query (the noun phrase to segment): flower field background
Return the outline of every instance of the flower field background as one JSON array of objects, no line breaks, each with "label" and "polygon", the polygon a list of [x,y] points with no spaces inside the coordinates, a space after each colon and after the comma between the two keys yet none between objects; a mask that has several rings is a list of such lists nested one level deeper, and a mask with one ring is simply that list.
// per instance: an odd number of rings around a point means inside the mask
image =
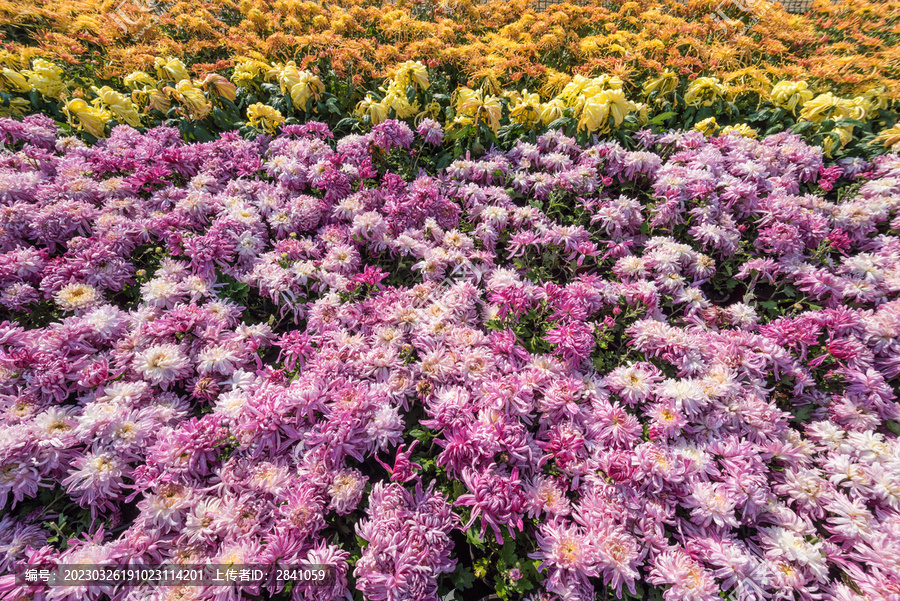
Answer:
[{"label": "flower field background", "polygon": [[[711,2],[564,3],[540,12],[521,2],[384,5],[245,0],[144,6],[81,2],[2,2],[0,64],[0,506],[0,599],[429,600],[712,600],[896,601],[900,595],[900,155],[897,3],[817,2],[802,16],[768,3],[722,27]],[[52,586],[18,579],[13,570],[69,565],[328,565],[328,585],[266,584],[237,587]]]}]

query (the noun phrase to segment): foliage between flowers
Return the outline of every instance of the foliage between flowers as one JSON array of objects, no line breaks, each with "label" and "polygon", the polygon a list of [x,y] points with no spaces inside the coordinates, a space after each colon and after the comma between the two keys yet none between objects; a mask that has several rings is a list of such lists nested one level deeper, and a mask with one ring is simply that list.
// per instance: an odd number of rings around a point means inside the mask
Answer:
[{"label": "foliage between flowers", "polygon": [[[0,160],[0,300],[7,319],[0,327],[3,414],[0,429],[0,567],[62,563],[326,563],[339,572],[332,587],[244,590],[242,595],[303,599],[434,599],[456,589],[474,597],[592,599],[599,589],[621,599],[712,600],[727,590],[742,598],[893,599],[900,570],[900,450],[896,397],[900,362],[900,156],[823,162],[822,151],[785,132],[756,141],[737,134],[638,133],[635,152],[612,140],[583,146],[558,131],[443,167],[416,162],[438,139],[439,126],[425,122],[416,133],[394,119],[336,140],[325,124],[285,125],[279,134],[246,140],[234,134],[191,146],[166,126],[142,133],[123,125],[92,147],[58,133],[51,119],[0,120],[10,145]],[[0,581],[7,598],[99,599],[99,589],[17,587],[9,575]],[[198,588],[196,598],[239,598],[234,591]],[[106,590],[113,599],[146,598],[146,590]]]}]

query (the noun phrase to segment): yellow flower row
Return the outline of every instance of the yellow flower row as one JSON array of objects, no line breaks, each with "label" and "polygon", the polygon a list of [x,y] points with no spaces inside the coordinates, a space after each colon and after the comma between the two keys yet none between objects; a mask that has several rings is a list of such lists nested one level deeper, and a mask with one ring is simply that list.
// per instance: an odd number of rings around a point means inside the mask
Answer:
[{"label": "yellow flower row", "polygon": [[[220,97],[234,102],[238,86],[258,89],[263,82],[277,83],[282,94],[290,97],[294,109],[305,113],[310,101],[318,102],[326,92],[320,77],[292,62],[271,64],[254,58],[236,63],[230,80],[215,72],[195,81],[182,61],[172,58],[156,58],[153,75],[138,70],[123,78],[131,94],[124,94],[107,86],[91,88],[92,101],[79,97],[67,98],[70,90],[61,67],[42,59],[35,59],[30,70],[17,71],[7,68],[0,70],[0,88],[11,93],[26,93],[35,90],[47,98],[61,100],[70,124],[100,138],[111,119],[137,127],[142,124],[142,115],[152,110],[165,114],[175,105],[183,118],[194,121],[206,118],[213,109],[213,98]],[[627,99],[622,78],[608,75],[590,78],[578,74],[572,77],[556,72],[550,74],[540,92],[503,90],[489,78],[480,88],[460,87],[453,95],[454,120],[446,125],[453,128],[484,124],[494,132],[501,126],[503,97],[508,103],[510,120],[530,128],[545,126],[568,113],[577,119],[578,131],[602,134],[619,127],[628,115],[634,114],[640,124],[647,124],[651,105]],[[889,105],[884,89],[876,87],[854,98],[842,98],[828,91],[817,95],[804,80],[776,82],[769,90],[759,86],[760,97],[804,120],[820,123],[826,120],[853,119],[863,121]],[[356,105],[355,115],[367,115],[371,124],[378,124],[392,114],[399,119],[438,117],[442,108],[436,101],[422,107],[417,97],[409,98],[406,91],[410,86],[418,93],[430,89],[427,67],[421,61],[409,61],[400,64],[395,73],[380,89],[381,101],[369,94]],[[732,96],[732,85],[713,77],[698,77],[688,85],[682,98],[688,107],[708,107]],[[644,84],[642,92],[650,103],[670,99],[680,85],[677,74],[667,71]],[[247,110],[249,124],[272,133],[285,119],[280,111],[258,102]],[[852,125],[834,129],[843,146],[853,137]],[[714,119],[697,126],[706,133],[717,129]],[[892,147],[894,138],[884,134],[877,139]],[[25,110],[19,101],[8,108],[7,113]],[[836,142],[828,138],[829,153]]]}]

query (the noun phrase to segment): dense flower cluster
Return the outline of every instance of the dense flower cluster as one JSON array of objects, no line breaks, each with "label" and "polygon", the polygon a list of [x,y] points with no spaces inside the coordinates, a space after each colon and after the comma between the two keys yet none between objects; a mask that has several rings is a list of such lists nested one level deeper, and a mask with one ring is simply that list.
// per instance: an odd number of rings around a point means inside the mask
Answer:
[{"label": "dense flower cluster", "polygon": [[[697,131],[636,135],[642,150],[630,151],[612,140],[581,146],[558,131],[434,171],[397,171],[444,135],[438,123],[423,121],[417,132],[395,119],[337,140],[324,124],[286,125],[277,136],[245,140],[230,133],[211,143],[186,145],[172,127],[139,132],[123,124],[94,147],[57,134],[51,119],[0,120],[8,149],[0,158],[0,301],[9,320],[0,325],[0,501],[8,512],[0,523],[0,562],[29,564],[325,563],[337,570],[332,587],[292,590],[297,599],[340,599],[357,589],[367,599],[434,599],[450,574],[472,559],[465,540],[489,552],[511,543],[539,565],[538,598],[590,599],[603,584],[622,597],[652,583],[668,601],[713,601],[723,589],[746,599],[894,599],[900,567],[900,451],[896,389],[900,372],[900,156],[850,159],[825,167],[822,151],[787,133],[756,140],[734,133],[710,138]],[[60,550],[52,538],[53,508],[33,504],[46,492],[85,511],[85,533]],[[104,590],[18,586],[6,576],[0,591],[56,599],[98,598]],[[197,588],[195,598],[237,598],[234,591]],[[523,567],[490,578],[525,583]],[[122,587],[106,591],[115,599],[136,598]]]},{"label": "dense flower cluster", "polygon": [[31,58],[64,59],[67,63],[97,70],[102,78],[124,77],[132,71],[152,69],[155,54],[164,51],[202,69],[230,67],[248,58],[278,61],[293,58],[311,66],[324,57],[341,76],[383,78],[402,61],[428,58],[452,70],[460,69],[461,83],[491,76],[508,82],[551,74],[554,70],[646,76],[667,67],[693,75],[712,68],[710,75],[721,77],[758,65],[780,80],[810,76],[825,87],[840,87],[840,93],[859,92],[866,86],[886,86],[897,100],[897,75],[893,68],[897,1],[848,0],[840,3],[814,2],[806,14],[791,15],[775,2],[734,3],[733,7],[710,0],[686,4],[677,0],[642,0],[627,2],[588,1],[547,5],[516,0],[375,3],[368,0],[344,0],[328,3],[199,0],[188,4],[148,0],[144,2],[90,3],[77,0],[19,0],[0,8],[0,22],[7,45],[6,66],[30,68]]},{"label": "dense flower cluster", "polygon": [[427,117],[453,130],[455,143],[480,154],[480,146],[507,144],[521,134],[567,121],[568,133],[605,134],[622,131],[620,142],[638,127],[693,128],[711,134],[736,128],[747,135],[792,130],[833,156],[870,156],[898,150],[898,84],[889,15],[897,11],[896,1],[872,4],[864,0],[842,3],[845,14],[835,20],[823,17],[840,11],[821,4],[808,17],[784,13],[781,6],[765,1],[724,7],[713,1],[643,0],[639,2],[559,4],[538,12],[522,0],[416,2],[371,5],[367,0],[347,0],[323,6],[314,3],[207,0],[193,3],[133,2],[96,6],[64,0],[37,3],[21,0],[15,14],[0,6],[0,34],[12,37],[0,52],[0,116],[51,115],[91,141],[106,136],[117,123],[135,127],[178,126],[185,141],[211,141],[219,131],[275,134],[280,125],[323,120],[337,132],[361,131],[392,117],[414,126]]}]

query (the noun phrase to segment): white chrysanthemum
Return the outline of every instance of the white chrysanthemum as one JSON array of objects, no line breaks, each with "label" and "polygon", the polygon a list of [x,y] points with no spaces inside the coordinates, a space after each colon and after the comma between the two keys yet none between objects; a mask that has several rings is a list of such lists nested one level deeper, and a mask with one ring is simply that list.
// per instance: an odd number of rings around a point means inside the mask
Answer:
[{"label": "white chrysanthemum", "polygon": [[126,314],[119,309],[111,305],[105,305],[92,310],[82,317],[85,324],[90,325],[93,331],[106,340],[115,333],[118,329],[124,325],[127,319]]},{"label": "white chrysanthemum", "polygon": [[210,296],[209,283],[201,277],[196,275],[185,277],[181,284],[181,289],[188,293],[193,301],[205,297]]},{"label": "white chrysanthemum", "polygon": [[366,478],[358,471],[350,469],[339,472],[335,477],[329,489],[329,494],[331,498],[330,507],[334,509],[340,515],[346,514],[353,510],[358,503],[364,490]]},{"label": "white chrysanthemum", "polygon": [[833,423],[829,421],[820,421],[810,424],[807,428],[808,434],[813,438],[818,440],[818,442],[830,450],[837,450],[841,445],[845,434],[844,430]]},{"label": "white chrysanthemum", "polygon": [[185,521],[182,532],[187,538],[189,542],[195,542],[204,541],[211,538],[215,535],[214,523],[219,514],[222,504],[221,500],[212,498],[205,498],[194,504]]},{"label": "white chrysanthemum", "polygon": [[481,212],[481,217],[493,225],[499,228],[505,227],[508,219],[508,213],[506,209],[496,206],[488,206]]},{"label": "white chrysanthemum", "polygon": [[633,256],[627,256],[619,259],[615,266],[616,272],[623,276],[634,277],[641,277],[647,274],[647,262],[644,258]]},{"label": "white chrysanthemum", "polygon": [[399,415],[398,409],[391,405],[383,405],[376,411],[367,426],[367,434],[375,443],[378,449],[384,449],[390,444],[395,444],[400,441],[403,430],[403,422]]},{"label": "white chrysanthemum", "polygon": [[728,308],[728,313],[733,324],[744,328],[751,327],[757,323],[758,317],[756,310],[751,305],[741,302],[732,304]]},{"label": "white chrysanthemum", "polygon": [[819,580],[823,580],[827,575],[828,570],[822,550],[822,542],[813,543],[807,542],[804,537],[797,533],[783,528],[774,528],[774,533],[770,533],[776,545],[788,559],[806,567],[812,571]]},{"label": "white chrysanthemum", "polygon": [[151,306],[171,308],[178,301],[182,298],[184,293],[181,287],[178,283],[167,278],[160,277],[156,277],[141,285],[141,294],[144,302]]},{"label": "white chrysanthemum", "polygon": [[122,475],[122,469],[123,465],[120,459],[110,453],[88,454],[76,461],[74,465],[77,469],[71,473],[67,479],[70,491],[75,490],[85,490],[92,489],[103,494],[114,494],[118,489],[118,482]]},{"label": "white chrysanthemum", "polygon": [[734,515],[734,509],[736,505],[736,500],[716,484],[707,482],[698,482],[691,494],[689,502],[692,507],[692,519],[699,520],[701,524],[708,525],[711,521],[720,527],[724,526],[739,527]]},{"label": "white chrysanthemum", "polygon": [[238,356],[233,350],[221,345],[204,348],[198,355],[198,364],[197,368],[200,374],[207,375],[214,372],[223,375],[227,375],[233,371],[238,360]]},{"label": "white chrysanthemum", "polygon": [[160,528],[165,532],[179,524],[181,520],[181,511],[188,506],[189,497],[186,493],[190,490],[176,485],[163,485],[158,494],[151,494],[140,504],[144,510],[144,514],[155,527]]},{"label": "white chrysanthemum", "polygon": [[256,256],[262,251],[265,246],[265,244],[260,238],[249,231],[245,231],[238,237],[236,249],[239,255],[246,258],[251,258]]},{"label": "white chrysanthemum", "polygon": [[134,370],[152,384],[165,386],[185,376],[190,365],[188,360],[177,345],[171,344],[161,344],[152,346],[137,354],[134,360]]},{"label": "white chrysanthemum", "polygon": [[77,419],[72,415],[73,409],[66,409],[59,407],[51,407],[51,408],[37,416],[33,420],[32,425],[42,436],[49,445],[56,446],[61,443],[59,438],[73,431],[77,424]]},{"label": "white chrysanthemum", "polygon": [[708,397],[702,385],[696,381],[688,379],[676,380],[669,379],[662,383],[658,389],[658,393],[662,396],[675,400],[684,411],[689,414],[695,414],[708,403]]},{"label": "white chrysanthemum", "polygon": [[735,382],[736,374],[733,370],[722,364],[717,364],[710,368],[700,382],[707,395],[712,398],[719,398],[730,394],[736,391],[739,387]]},{"label": "white chrysanthemum", "polygon": [[243,408],[247,403],[247,394],[241,390],[237,389],[220,395],[216,404],[216,412],[229,417],[234,417],[238,416]]},{"label": "white chrysanthemum", "polygon": [[58,306],[65,311],[79,311],[91,308],[97,304],[102,300],[102,295],[92,286],[82,283],[72,283],[66,285],[60,290],[56,294],[54,298]]},{"label": "white chrysanthemum", "polygon": [[104,388],[103,395],[98,397],[96,401],[102,403],[107,402],[115,404],[135,405],[147,392],[149,387],[146,382],[140,381],[132,382],[115,382]]},{"label": "white chrysanthemum", "polygon": [[866,463],[880,460],[890,454],[890,449],[884,441],[883,435],[873,431],[865,432],[850,432],[848,433],[845,445],[851,452],[855,452],[861,461]]}]

